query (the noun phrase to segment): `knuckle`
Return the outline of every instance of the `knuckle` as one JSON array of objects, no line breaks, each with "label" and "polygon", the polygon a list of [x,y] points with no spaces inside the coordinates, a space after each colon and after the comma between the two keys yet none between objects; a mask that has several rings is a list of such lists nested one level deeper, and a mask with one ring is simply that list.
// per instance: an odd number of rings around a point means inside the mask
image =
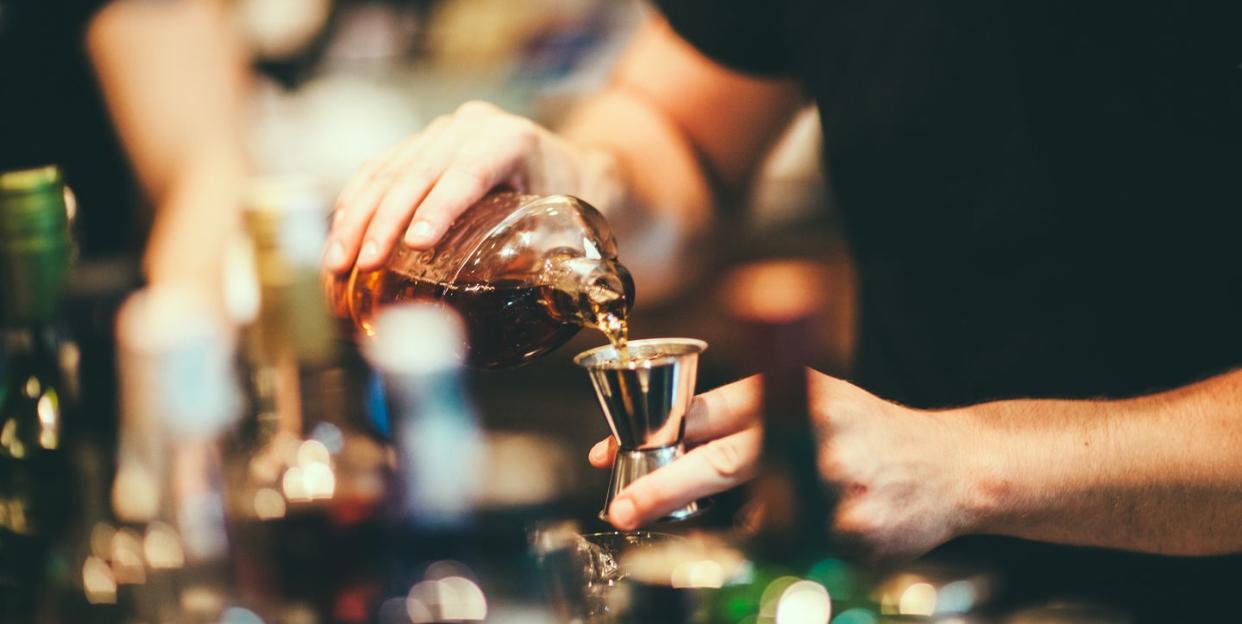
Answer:
[{"label": "knuckle", "polygon": [[473,116],[496,113],[499,109],[495,105],[481,100],[469,100],[460,105],[456,112],[463,116]]},{"label": "knuckle", "polygon": [[438,115],[429,122],[425,127],[422,132],[416,134],[408,140],[412,143],[421,137],[429,133],[441,130],[452,122],[452,117],[449,115]]},{"label": "knuckle", "polygon": [[476,166],[462,166],[454,169],[454,173],[458,178],[463,187],[467,192],[481,194],[491,189],[486,175]]},{"label": "knuckle", "polygon": [[439,171],[434,167],[429,165],[419,165],[410,167],[402,173],[400,183],[403,188],[411,190],[428,186],[435,181]]},{"label": "knuckle", "polygon": [[846,472],[846,464],[838,451],[830,448],[821,453],[819,459],[819,465],[822,476],[829,481],[839,481]]},{"label": "knuckle", "polygon": [[540,128],[534,121],[521,117],[513,116],[508,123],[510,130],[510,134],[517,140],[529,145],[533,144],[537,139],[540,132]]}]

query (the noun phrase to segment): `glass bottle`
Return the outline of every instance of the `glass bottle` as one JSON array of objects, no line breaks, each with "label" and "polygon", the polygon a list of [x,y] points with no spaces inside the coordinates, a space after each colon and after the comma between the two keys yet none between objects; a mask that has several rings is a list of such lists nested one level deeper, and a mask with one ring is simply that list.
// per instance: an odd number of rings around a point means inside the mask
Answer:
[{"label": "glass bottle", "polygon": [[387,489],[389,453],[365,408],[369,371],[360,356],[336,338],[336,326],[324,303],[318,259],[326,236],[327,203],[313,181],[293,175],[253,180],[247,195],[243,216],[254,259],[259,295],[257,318],[246,330],[246,363],[252,384],[252,412],[238,433],[230,462],[230,520],[239,539],[238,570],[253,602],[268,621],[367,621],[377,592],[378,553],[382,548],[378,517]]},{"label": "glass bottle", "polygon": [[[390,305],[376,315],[377,334],[388,338],[365,342],[365,354],[381,376],[392,416],[397,475],[390,496],[390,533],[385,551],[388,572],[379,621],[473,622],[480,621],[553,621],[544,611],[535,562],[529,550],[528,522],[549,510],[546,499],[505,500],[495,490],[500,472],[535,477],[524,463],[531,458],[504,452],[507,436],[483,430],[465,389],[460,346],[464,332],[460,318],[448,307],[424,302]],[[390,620],[388,613],[396,608],[399,617]],[[544,454],[538,458],[547,461],[555,455]]]},{"label": "glass bottle", "polygon": [[122,415],[117,473],[111,497],[118,525],[96,555],[111,568],[119,602],[142,621],[173,621],[191,624],[227,621],[226,611],[239,608],[229,568],[229,540],[224,520],[224,489],[219,437],[239,412],[231,335],[223,319],[212,312],[206,295],[190,287],[158,286],[134,293],[121,308],[117,321],[118,363]]},{"label": "glass bottle", "polygon": [[377,334],[374,319],[378,307],[397,302],[421,299],[441,300],[456,310],[466,325],[466,364],[480,369],[517,366],[551,351],[573,337],[584,325],[599,328],[614,341],[624,340],[626,315],[634,300],[634,286],[628,271],[618,262],[616,243],[601,213],[580,199],[563,195],[538,196],[499,191],[488,196],[462,214],[432,249],[420,251],[399,244],[383,269],[333,277],[328,284],[328,299],[335,314],[351,320],[365,336]]},{"label": "glass bottle", "polygon": [[62,356],[73,346],[59,323],[60,309],[71,262],[72,250],[62,177],[58,168],[51,166],[0,174],[0,336],[3,342],[0,395],[0,621],[23,621],[31,617],[42,602],[45,607],[56,587],[51,557],[68,529],[74,499],[71,456],[67,446],[63,409],[75,384],[67,377]]},{"label": "glass bottle", "polygon": [[749,355],[763,377],[761,395],[762,446],[757,473],[749,487],[753,505],[743,524],[752,532],[745,547],[753,568],[748,582],[722,587],[714,599],[715,619],[732,610],[757,614],[762,623],[771,614],[780,622],[784,611],[796,621],[828,621],[830,616],[858,608],[854,615],[874,622],[878,613],[865,592],[870,582],[842,544],[831,538],[830,527],[840,498],[835,488],[822,482],[818,468],[819,441],[811,411],[807,372],[813,354],[816,300],[807,295],[806,272],[798,263],[773,262],[750,267],[730,300],[731,314],[746,333]]}]

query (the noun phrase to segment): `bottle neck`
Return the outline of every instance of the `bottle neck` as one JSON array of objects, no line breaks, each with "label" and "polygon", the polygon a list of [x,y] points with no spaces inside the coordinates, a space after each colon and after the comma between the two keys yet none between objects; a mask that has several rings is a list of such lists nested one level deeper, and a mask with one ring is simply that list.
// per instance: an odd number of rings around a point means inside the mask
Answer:
[{"label": "bottle neck", "polygon": [[628,272],[620,263],[613,259],[574,257],[551,260],[545,268],[544,280],[563,296],[559,303],[562,308],[559,314],[563,319],[591,326],[601,326],[609,322],[620,322],[627,316],[634,299],[634,288],[632,279]]}]

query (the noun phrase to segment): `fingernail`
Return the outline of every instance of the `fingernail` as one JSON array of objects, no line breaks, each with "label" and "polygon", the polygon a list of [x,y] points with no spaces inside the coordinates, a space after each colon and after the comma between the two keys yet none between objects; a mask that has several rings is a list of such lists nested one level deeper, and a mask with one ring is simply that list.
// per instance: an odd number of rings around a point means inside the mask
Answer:
[{"label": "fingernail", "polygon": [[339,241],[335,241],[330,246],[325,256],[325,260],[328,266],[337,267],[344,263],[345,259],[345,252],[343,246]]},{"label": "fingernail", "polygon": [[632,526],[635,522],[636,510],[632,502],[625,498],[621,498],[613,502],[609,511],[609,520],[618,528],[626,529]]},{"label": "fingernail", "polygon": [[410,244],[420,244],[428,242],[433,233],[433,227],[428,221],[419,220],[412,223],[406,234],[405,241]]},{"label": "fingernail", "polygon": [[602,441],[592,447],[589,452],[589,459],[596,461],[602,461],[604,457],[607,446],[607,441]]},{"label": "fingernail", "polygon": [[373,261],[378,254],[378,249],[376,243],[371,240],[367,240],[363,246],[359,258],[359,262],[364,263],[369,263]]}]

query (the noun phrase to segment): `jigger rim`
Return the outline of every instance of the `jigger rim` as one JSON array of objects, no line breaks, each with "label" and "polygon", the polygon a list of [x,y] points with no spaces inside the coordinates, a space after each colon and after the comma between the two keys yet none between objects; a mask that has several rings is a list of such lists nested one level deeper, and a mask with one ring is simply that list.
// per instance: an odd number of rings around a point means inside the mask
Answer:
[{"label": "jigger rim", "polygon": [[[627,342],[627,348],[632,352],[656,345],[663,347],[672,347],[676,351],[669,354],[665,348],[661,357],[647,358],[640,356],[623,363],[617,359],[615,347],[611,343],[583,351],[574,357],[573,362],[580,367],[590,370],[623,370],[640,368],[651,368],[675,363],[680,358],[697,355],[708,349],[708,342],[699,339],[689,338],[649,338]],[[593,360],[602,354],[608,354],[612,357],[603,357]]]}]

